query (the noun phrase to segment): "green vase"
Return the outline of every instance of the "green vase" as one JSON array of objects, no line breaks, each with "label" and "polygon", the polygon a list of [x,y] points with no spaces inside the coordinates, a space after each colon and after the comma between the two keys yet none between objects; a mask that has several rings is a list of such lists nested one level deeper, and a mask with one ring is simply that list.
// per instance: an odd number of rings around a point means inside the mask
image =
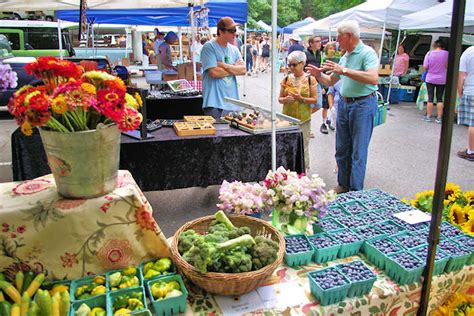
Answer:
[{"label": "green vase", "polygon": [[307,216],[303,215],[301,216],[297,215],[294,211],[287,213],[280,211],[276,209],[272,209],[272,225],[280,231],[285,234],[289,235],[298,234],[302,234],[306,233],[309,220]]}]

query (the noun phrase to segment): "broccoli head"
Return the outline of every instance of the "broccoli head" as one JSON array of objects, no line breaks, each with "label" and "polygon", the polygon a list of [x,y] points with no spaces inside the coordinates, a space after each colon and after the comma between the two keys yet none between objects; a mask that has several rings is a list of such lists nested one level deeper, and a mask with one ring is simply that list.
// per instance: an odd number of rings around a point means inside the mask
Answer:
[{"label": "broccoli head", "polygon": [[279,244],[271,239],[261,236],[256,236],[255,239],[256,244],[254,246],[251,251],[253,269],[256,270],[260,269],[269,264],[273,263],[277,259],[279,248]]},{"label": "broccoli head", "polygon": [[211,222],[208,229],[209,234],[217,234],[224,237],[228,239],[233,239],[246,234],[250,234],[251,232],[250,228],[245,226],[239,227],[234,226],[233,224],[225,214],[223,211],[218,211],[215,215],[216,219]]},{"label": "broccoli head", "polygon": [[178,250],[181,255],[182,255],[190,249],[196,241],[196,240],[201,239],[204,237],[193,230],[191,229],[180,234],[179,238],[178,239]]},{"label": "broccoli head", "polygon": [[182,255],[184,259],[202,273],[207,273],[209,266],[217,270],[222,264],[222,257],[226,251],[229,251],[239,247],[246,247],[250,248],[256,243],[252,236],[248,235],[244,235],[237,238],[226,241],[221,243],[209,242],[203,238],[197,239],[192,247]]},{"label": "broccoli head", "polygon": [[221,257],[221,267],[220,272],[231,273],[235,273],[248,272],[252,270],[252,256],[248,253],[246,251],[245,247],[241,247],[225,252]]}]

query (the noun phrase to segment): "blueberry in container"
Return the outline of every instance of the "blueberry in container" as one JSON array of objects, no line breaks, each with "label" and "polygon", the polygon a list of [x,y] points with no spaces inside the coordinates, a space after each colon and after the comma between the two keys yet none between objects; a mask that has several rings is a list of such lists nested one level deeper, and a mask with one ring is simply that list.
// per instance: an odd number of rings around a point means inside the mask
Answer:
[{"label": "blueberry in container", "polygon": [[342,204],[343,206],[346,211],[353,215],[358,215],[364,213],[368,211],[362,204],[356,201],[351,201],[353,202],[350,202]]},{"label": "blueberry in container", "polygon": [[414,255],[405,250],[403,251],[389,255],[386,264],[385,270],[389,277],[401,285],[413,283],[419,281],[424,269],[424,262],[420,259]]},{"label": "blueberry in container", "polygon": [[386,235],[385,233],[381,231],[376,228],[375,229],[376,225],[371,225],[369,226],[365,226],[357,228],[352,230],[355,234],[361,236],[365,241],[369,240],[373,238],[384,236]]},{"label": "blueberry in container", "polygon": [[320,233],[307,237],[312,246],[314,250],[313,261],[317,263],[324,263],[336,259],[340,248],[340,244],[333,238],[329,234],[325,233]]},{"label": "blueberry in container", "polygon": [[342,274],[352,283],[348,291],[348,297],[352,297],[361,296],[369,293],[372,289],[373,285],[377,278],[376,274],[366,265],[360,260],[353,261],[335,266],[339,271]]},{"label": "blueberry in container", "polygon": [[349,289],[351,285],[349,280],[344,276],[335,268],[332,267],[316,271],[309,272],[308,275],[310,285],[310,289],[313,296],[324,306],[337,303],[344,300],[347,296]]},{"label": "blueberry in container", "polygon": [[466,234],[463,234],[463,235],[456,237],[453,241],[457,242],[459,244],[464,245],[464,247],[471,251],[471,255],[469,260],[467,264],[470,265],[470,264],[474,264],[474,237]]},{"label": "blueberry in container", "polygon": [[364,242],[365,241],[355,234],[350,230],[348,229],[340,229],[342,230],[332,231],[328,234],[339,243],[340,247],[337,255],[339,259],[340,258],[344,258],[355,255],[359,252]]},{"label": "blueberry in container", "polygon": [[285,260],[288,266],[298,266],[306,264],[310,262],[312,257],[315,251],[305,235],[301,234],[298,235],[293,235],[285,236],[286,249],[285,254]]},{"label": "blueberry in container", "polygon": [[326,217],[312,224],[313,230],[314,233],[327,232],[340,229],[344,227],[335,219],[330,217]]},{"label": "blueberry in container", "polygon": [[366,225],[366,223],[360,218],[354,216],[350,216],[350,215],[346,217],[342,217],[338,219],[339,223],[341,223],[345,228],[354,229],[358,227],[361,227]]},{"label": "blueberry in container", "polygon": [[[443,274],[445,269],[446,265],[450,258],[445,252],[438,247],[436,253],[434,265],[433,275],[439,275]],[[426,243],[425,245],[419,246],[414,248],[410,250],[410,252],[419,258],[424,262],[426,263],[428,252],[428,246]]]},{"label": "blueberry in container", "polygon": [[388,237],[377,237],[379,238],[374,238],[366,242],[364,246],[364,252],[371,263],[372,262],[375,266],[381,269],[385,269],[388,259],[388,255],[402,251],[403,249],[401,246]]},{"label": "blueberry in container", "polygon": [[440,240],[439,248],[449,255],[450,259],[447,264],[445,268],[445,272],[447,273],[460,270],[463,266],[467,264],[470,259],[471,255],[471,251],[459,244],[453,241],[448,239]]},{"label": "blueberry in container", "polygon": [[393,240],[398,243],[406,249],[411,249],[422,245],[426,245],[427,244],[426,240],[420,237],[419,235],[407,233],[402,233],[392,237]]},{"label": "blueberry in container", "polygon": [[381,213],[374,211],[370,211],[368,212],[362,213],[357,216],[359,218],[363,221],[364,221],[366,225],[369,225],[374,224],[380,222],[384,220],[383,217],[384,217]]},{"label": "blueberry in container", "polygon": [[394,221],[390,220],[386,220],[388,221],[381,222],[374,225],[372,226],[376,229],[388,235],[394,235],[406,231],[405,227],[402,226],[397,224]]},{"label": "blueberry in container", "polygon": [[454,238],[463,235],[463,233],[456,227],[449,223],[445,221],[444,220],[441,224],[440,229],[440,234],[447,238]]}]

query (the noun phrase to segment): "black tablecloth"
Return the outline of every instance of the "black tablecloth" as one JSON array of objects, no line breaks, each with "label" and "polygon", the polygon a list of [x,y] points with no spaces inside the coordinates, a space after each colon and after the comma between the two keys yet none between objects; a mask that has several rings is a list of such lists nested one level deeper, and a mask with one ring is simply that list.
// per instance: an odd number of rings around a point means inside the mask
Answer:
[{"label": "black tablecloth", "polygon": [[202,96],[194,96],[190,97],[178,97],[158,99],[152,99],[148,98],[146,99],[147,111],[147,119],[155,120],[156,119],[183,119],[183,115],[203,115],[202,107],[203,101]]},{"label": "black tablecloth", "polygon": [[[122,135],[120,157],[120,169],[129,169],[142,191],[167,190],[198,186],[203,187],[222,183],[223,180],[239,180],[246,182],[263,180],[266,174],[271,167],[271,134],[253,135],[231,128],[226,125],[217,124],[217,135],[189,137],[178,137],[172,128],[163,128],[152,133],[154,138],[141,141]],[[12,157],[14,181],[30,179],[50,173],[39,133],[35,133],[30,137],[23,136],[18,128],[12,135]],[[282,166],[301,173],[304,169],[304,157],[302,133],[297,130],[277,133],[277,166]]]}]

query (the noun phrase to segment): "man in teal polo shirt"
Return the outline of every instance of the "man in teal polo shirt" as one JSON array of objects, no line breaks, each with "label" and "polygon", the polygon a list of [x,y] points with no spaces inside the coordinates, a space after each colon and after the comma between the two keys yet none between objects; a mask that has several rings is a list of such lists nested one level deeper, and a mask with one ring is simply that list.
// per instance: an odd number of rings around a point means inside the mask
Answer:
[{"label": "man in teal polo shirt", "polygon": [[338,166],[338,187],[334,188],[337,193],[363,189],[367,160],[368,148],[374,126],[373,122],[377,107],[377,97],[375,93],[377,90],[379,61],[375,52],[372,48],[362,43],[360,39],[360,31],[358,23],[354,21],[346,21],[339,24],[337,29],[338,35],[337,40],[341,48],[346,50],[346,54],[341,59],[339,64],[327,60],[320,68],[309,64],[307,70],[326,86],[333,86],[338,80],[342,80],[341,99],[338,105],[337,116],[336,151],[336,159]]}]

